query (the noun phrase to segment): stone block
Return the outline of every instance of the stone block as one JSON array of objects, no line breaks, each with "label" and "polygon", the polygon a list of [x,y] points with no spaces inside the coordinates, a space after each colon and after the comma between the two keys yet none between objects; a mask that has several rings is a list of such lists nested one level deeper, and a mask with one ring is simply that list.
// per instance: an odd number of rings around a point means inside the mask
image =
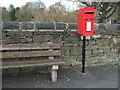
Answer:
[{"label": "stone block", "polygon": [[17,22],[3,22],[3,30],[19,30],[19,23]]},{"label": "stone block", "polygon": [[20,43],[31,43],[32,42],[32,38],[23,38],[25,39],[20,39]]},{"label": "stone block", "polygon": [[79,46],[79,44],[75,42],[73,45],[74,46]]},{"label": "stone block", "polygon": [[[78,46],[81,47],[82,47],[83,43],[84,42],[80,40],[79,42],[78,40]],[[87,42],[86,41],[86,43],[87,43]]]},{"label": "stone block", "polygon": [[101,53],[99,49],[95,49],[97,50],[93,50],[93,54],[97,54]]},{"label": "stone block", "polygon": [[80,37],[80,35],[79,35],[75,32],[69,31],[71,32],[66,33],[70,35],[68,36],[73,36],[76,37],[74,36]]},{"label": "stone block", "polygon": [[96,44],[96,41],[95,40],[91,40],[90,42],[89,40],[89,44],[93,45],[92,46]]},{"label": "stone block", "polygon": [[11,36],[11,37],[15,35],[17,36],[22,32],[20,31],[8,31],[6,32],[7,36]]},{"label": "stone block", "polygon": [[113,61],[110,60],[105,62],[105,66],[115,66],[113,62]]},{"label": "stone block", "polygon": [[9,31],[11,32],[7,32],[7,36],[9,36],[13,41],[18,42],[19,42],[19,38],[21,33],[20,31]]},{"label": "stone block", "polygon": [[7,32],[7,35],[11,37],[12,38],[16,38],[14,37],[22,39],[29,37],[32,37],[33,36],[32,32],[26,31],[9,31],[11,32]]},{"label": "stone block", "polygon": [[105,49],[105,46],[103,45],[97,45],[98,49]]},{"label": "stone block", "polygon": [[108,39],[111,38],[109,39],[113,38],[112,35],[106,35],[108,34],[104,35],[100,35],[103,37],[100,38],[104,39]]},{"label": "stone block", "polygon": [[67,42],[78,42],[79,38],[77,37],[64,37],[63,40]]},{"label": "stone block", "polygon": [[107,30],[111,30],[108,32],[112,31],[113,32],[115,30],[117,30],[117,26],[119,25],[115,24],[106,24],[107,26]]},{"label": "stone block", "polygon": [[[0,22],[0,28],[3,29],[3,22]],[[2,17],[2,10],[0,14],[1,14]],[[2,19],[2,18],[1,17],[1,19]]]},{"label": "stone block", "polygon": [[69,23],[68,26],[69,29],[77,29],[77,24],[75,23]]},{"label": "stone block", "polygon": [[80,61],[73,61],[75,62],[71,62],[71,66],[78,66],[82,65],[82,62]]},{"label": "stone block", "polygon": [[29,37],[27,36],[32,36],[33,34],[33,32],[29,31],[22,31],[21,34],[26,36]]},{"label": "stone block", "polygon": [[67,47],[71,47],[75,44],[71,43],[63,43],[63,46]]},{"label": "stone block", "polygon": [[2,31],[0,34],[0,37],[6,37],[6,33],[8,33],[6,31]]},{"label": "stone block", "polygon": [[94,28],[96,32],[98,30],[98,26],[99,24],[98,23],[94,23]]},{"label": "stone block", "polygon": [[19,36],[26,36],[27,38],[30,37],[32,38],[33,36],[33,32],[29,31],[24,31],[26,32],[21,32],[21,35]]},{"label": "stone block", "polygon": [[110,52],[111,50],[111,54],[112,53],[118,52],[118,49],[115,49],[111,48]]},{"label": "stone block", "polygon": [[107,54],[109,58],[110,57],[115,58],[115,59],[119,59],[119,53],[113,53],[115,52]]},{"label": "stone block", "polygon": [[42,42],[46,42],[49,41],[49,35],[36,35],[38,36],[33,36],[33,42],[38,43]]},{"label": "stone block", "polygon": [[66,62],[72,62],[76,61],[76,56],[65,56],[64,58]]},{"label": "stone block", "polygon": [[78,55],[80,56],[76,57],[76,61],[81,61],[82,59],[82,55]]},{"label": "stone block", "polygon": [[104,43],[104,45],[108,45],[112,43],[113,43],[113,39],[112,38],[109,38],[105,39],[106,43]]},{"label": "stone block", "polygon": [[17,39],[15,40],[9,38],[6,38],[2,39],[2,44],[14,44],[19,42]]},{"label": "stone block", "polygon": [[65,50],[61,50],[61,54],[62,56],[60,57],[64,57],[65,55]]},{"label": "stone block", "polygon": [[82,52],[81,47],[72,47],[71,50],[71,55],[73,56],[77,56],[81,55]]},{"label": "stone block", "polygon": [[105,24],[102,23],[98,25],[98,30],[106,30],[107,28]]},{"label": "stone block", "polygon": [[110,48],[112,47],[108,46],[105,46],[104,49],[104,53],[108,53],[109,55],[110,51]]},{"label": "stone block", "polygon": [[54,23],[42,22],[36,22],[35,24],[35,28],[38,29],[55,29],[54,24]]},{"label": "stone block", "polygon": [[61,37],[52,35],[51,37],[50,35],[50,41],[53,42],[57,42],[55,43],[59,42],[58,43],[62,41],[62,38]]},{"label": "stone block", "polygon": [[21,29],[24,30],[29,30],[34,29],[34,24],[30,22],[22,22],[21,25]]},{"label": "stone block", "polygon": [[120,43],[120,38],[113,38],[113,43],[116,43],[114,44]]},{"label": "stone block", "polygon": [[117,30],[120,30],[120,24],[117,25]]},{"label": "stone block", "polygon": [[70,50],[71,48],[72,47],[62,46],[61,45],[61,50]]},{"label": "stone block", "polygon": [[92,52],[92,50],[86,50],[86,55],[90,55]]},{"label": "stone block", "polygon": [[96,39],[101,38],[101,35],[94,35],[91,37]]},{"label": "stone block", "polygon": [[105,62],[105,60],[109,57],[105,56],[94,56],[96,57],[92,57],[93,63],[94,61],[101,62]]},{"label": "stone block", "polygon": [[101,45],[105,45],[103,44],[108,43],[106,41],[101,39],[99,41],[97,38],[96,43],[96,44]]},{"label": "stone block", "polygon": [[87,60],[85,63],[85,66],[87,66],[91,67],[92,65],[92,61],[91,60]]},{"label": "stone block", "polygon": [[65,55],[66,56],[70,56],[70,50],[65,50],[64,56]]},{"label": "stone block", "polygon": [[71,60],[70,56],[63,56],[63,60],[65,61],[65,65],[69,65],[70,67]]},{"label": "stone block", "polygon": [[65,30],[66,29],[66,25],[68,24],[65,23],[55,23],[56,27],[56,29],[61,30]]},{"label": "stone block", "polygon": [[44,34],[47,35],[54,35],[55,36],[64,35],[66,33],[63,31],[44,31]]}]

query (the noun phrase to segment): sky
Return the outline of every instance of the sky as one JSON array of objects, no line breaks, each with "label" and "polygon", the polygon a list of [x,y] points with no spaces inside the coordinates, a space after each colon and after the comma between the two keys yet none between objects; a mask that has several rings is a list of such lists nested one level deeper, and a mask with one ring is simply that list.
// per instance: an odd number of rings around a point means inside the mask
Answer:
[{"label": "sky", "polygon": [[[12,4],[16,7],[21,7],[21,6],[26,4],[28,2],[32,2],[36,1],[35,2],[40,0],[0,0],[0,6],[2,6],[3,8],[3,6],[8,8],[10,4]],[[45,2],[46,7],[48,7],[56,2],[62,1],[62,4],[66,6],[67,9],[74,10],[77,8],[76,5],[71,2],[67,2],[66,0],[41,0],[44,4]]]}]

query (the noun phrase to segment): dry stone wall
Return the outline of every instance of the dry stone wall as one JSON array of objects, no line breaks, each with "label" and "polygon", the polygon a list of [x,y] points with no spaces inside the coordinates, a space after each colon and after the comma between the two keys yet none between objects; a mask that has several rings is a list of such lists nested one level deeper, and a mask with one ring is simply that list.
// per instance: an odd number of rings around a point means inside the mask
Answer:
[{"label": "dry stone wall", "polygon": [[[2,44],[9,44],[28,43],[50,43],[48,42],[56,43],[60,43],[61,45],[61,50],[62,56],[60,57],[64,60],[65,60],[67,66],[72,66],[81,65],[82,55],[82,36],[77,34],[77,24],[75,23],[54,23],[36,22],[3,22],[2,25],[2,40],[1,38]],[[89,37],[89,36],[87,37],[86,56],[86,66],[105,65],[117,65],[120,57],[120,25],[116,24],[111,24],[113,25],[108,24],[104,24],[100,23],[102,24],[95,24],[95,35]]]}]

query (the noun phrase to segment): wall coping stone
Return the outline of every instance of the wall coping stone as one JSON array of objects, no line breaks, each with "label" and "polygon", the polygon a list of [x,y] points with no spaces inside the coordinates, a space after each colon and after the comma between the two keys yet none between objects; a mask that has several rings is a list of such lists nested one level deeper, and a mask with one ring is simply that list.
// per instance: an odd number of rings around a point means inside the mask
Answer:
[{"label": "wall coping stone", "polygon": [[[70,23],[56,22],[2,22],[2,29],[3,31],[8,30],[38,30],[42,31],[43,30],[44,32],[44,28],[46,30],[50,29],[49,30],[53,31],[53,30],[57,31],[58,30],[62,30],[67,31],[65,30],[77,31],[77,23]],[[93,24],[95,25],[95,31],[99,31],[98,30],[101,32],[105,32],[104,31],[106,32],[106,29],[109,33],[111,30],[111,32],[116,30],[120,31],[120,24],[110,24],[98,23]]]}]

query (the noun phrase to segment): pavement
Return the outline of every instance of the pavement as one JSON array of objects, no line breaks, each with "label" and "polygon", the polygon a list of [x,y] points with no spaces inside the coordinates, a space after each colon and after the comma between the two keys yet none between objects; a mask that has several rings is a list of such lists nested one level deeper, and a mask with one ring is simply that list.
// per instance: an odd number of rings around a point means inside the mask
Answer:
[{"label": "pavement", "polygon": [[5,88],[118,88],[118,67],[112,67],[108,66],[106,67],[100,66],[96,66],[98,67],[88,67],[87,66],[85,75],[84,76],[81,72],[81,67],[74,67],[64,68],[60,68],[58,72],[58,81],[55,83],[51,82],[50,75],[50,73],[45,73],[31,72],[23,73],[9,74],[3,75],[2,79],[2,87]]}]

